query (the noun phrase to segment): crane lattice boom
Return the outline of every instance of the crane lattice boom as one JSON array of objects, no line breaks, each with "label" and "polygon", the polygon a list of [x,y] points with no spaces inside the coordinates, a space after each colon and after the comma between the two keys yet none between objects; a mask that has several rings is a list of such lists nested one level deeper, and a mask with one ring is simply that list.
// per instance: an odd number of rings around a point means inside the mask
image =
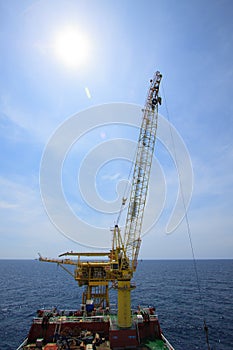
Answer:
[{"label": "crane lattice boom", "polygon": [[143,117],[139,137],[136,158],[133,176],[131,191],[127,215],[124,237],[124,244],[127,257],[129,259],[132,271],[136,270],[137,261],[140,245],[140,238],[142,227],[143,217],[147,194],[151,167],[155,143],[158,117],[158,104],[161,104],[161,98],[158,96],[160,83],[162,77],[161,73],[157,71],[149,83],[151,83],[143,112]]}]

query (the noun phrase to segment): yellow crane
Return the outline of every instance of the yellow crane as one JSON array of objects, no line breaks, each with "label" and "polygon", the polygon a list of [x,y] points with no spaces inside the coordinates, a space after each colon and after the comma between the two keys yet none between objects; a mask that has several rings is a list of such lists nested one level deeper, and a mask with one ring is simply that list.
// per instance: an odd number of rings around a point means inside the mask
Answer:
[{"label": "yellow crane", "polygon": [[120,230],[116,226],[116,235],[114,235],[116,250],[119,250],[121,258],[117,279],[118,283],[118,326],[121,328],[127,328],[131,326],[131,289],[133,289],[131,282],[133,274],[136,269],[141,240],[141,235],[144,211],[147,195],[151,167],[155,144],[158,119],[158,105],[162,103],[159,94],[159,88],[162,77],[161,73],[157,71],[151,81],[144,109],[138,142],[130,198],[128,208],[124,236],[122,241]]},{"label": "yellow crane", "polygon": [[[118,328],[130,328],[132,323],[131,318],[131,290],[135,287],[131,284],[131,280],[136,269],[141,240],[141,235],[144,211],[147,195],[151,167],[155,144],[158,119],[158,105],[162,103],[159,94],[159,89],[162,76],[158,70],[150,81],[150,85],[143,112],[142,122],[139,136],[130,195],[125,227],[124,236],[122,237],[119,226],[115,225],[113,232],[112,249],[108,252],[90,253],[80,253],[66,252],[59,257],[68,256],[77,257],[77,261],[69,258],[61,259],[51,259],[40,257],[39,261],[53,262],[58,264],[74,277],[80,286],[86,287],[83,293],[82,304],[86,305],[93,300],[93,306],[106,308],[109,307],[109,283],[113,282],[118,292]],[[85,257],[101,257],[106,259],[95,261],[84,261],[80,258]],[[66,264],[75,266],[75,270],[72,274],[69,269],[65,268]],[[123,206],[127,200],[123,198]]]}]

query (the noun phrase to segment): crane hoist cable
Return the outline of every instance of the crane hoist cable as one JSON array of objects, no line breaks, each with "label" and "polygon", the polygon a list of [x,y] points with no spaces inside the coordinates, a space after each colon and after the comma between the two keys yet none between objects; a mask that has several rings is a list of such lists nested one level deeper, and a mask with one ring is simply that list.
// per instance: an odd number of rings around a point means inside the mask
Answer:
[{"label": "crane hoist cable", "polygon": [[181,196],[183,208],[184,208],[184,215],[188,236],[192,254],[192,257],[195,274],[196,281],[198,289],[200,303],[201,303],[202,310],[204,318],[203,321],[203,328],[205,333],[206,339],[207,349],[210,350],[208,327],[206,320],[206,314],[200,283],[198,271],[197,267],[197,263],[193,244],[192,239],[191,229],[188,216],[187,209],[185,202],[184,194],[183,185],[181,181],[180,171],[177,160],[177,156],[175,144],[171,126],[171,122],[167,104],[166,97],[164,89],[164,85],[162,83],[162,90],[165,106],[168,122],[169,120],[169,127],[172,147],[173,149],[175,162],[177,167],[178,176]]}]

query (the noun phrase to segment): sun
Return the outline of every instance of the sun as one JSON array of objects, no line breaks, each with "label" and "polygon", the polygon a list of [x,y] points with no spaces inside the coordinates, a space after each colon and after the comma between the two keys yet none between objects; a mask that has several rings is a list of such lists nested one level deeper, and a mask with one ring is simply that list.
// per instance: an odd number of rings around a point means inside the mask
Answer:
[{"label": "sun", "polygon": [[87,62],[89,55],[89,41],[86,35],[77,28],[73,26],[70,26],[65,28],[56,34],[54,42],[54,51],[57,58],[61,61],[67,66],[72,68],[76,68],[81,66]]}]

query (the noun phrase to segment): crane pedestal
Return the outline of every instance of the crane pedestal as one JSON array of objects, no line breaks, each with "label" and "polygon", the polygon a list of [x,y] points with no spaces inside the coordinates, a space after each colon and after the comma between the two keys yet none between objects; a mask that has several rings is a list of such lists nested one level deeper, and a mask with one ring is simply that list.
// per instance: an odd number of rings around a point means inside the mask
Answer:
[{"label": "crane pedestal", "polygon": [[131,290],[135,288],[135,287],[131,285],[130,280],[118,280],[118,288],[117,286],[118,292],[118,327],[121,328],[130,328],[132,324],[131,311]]}]

